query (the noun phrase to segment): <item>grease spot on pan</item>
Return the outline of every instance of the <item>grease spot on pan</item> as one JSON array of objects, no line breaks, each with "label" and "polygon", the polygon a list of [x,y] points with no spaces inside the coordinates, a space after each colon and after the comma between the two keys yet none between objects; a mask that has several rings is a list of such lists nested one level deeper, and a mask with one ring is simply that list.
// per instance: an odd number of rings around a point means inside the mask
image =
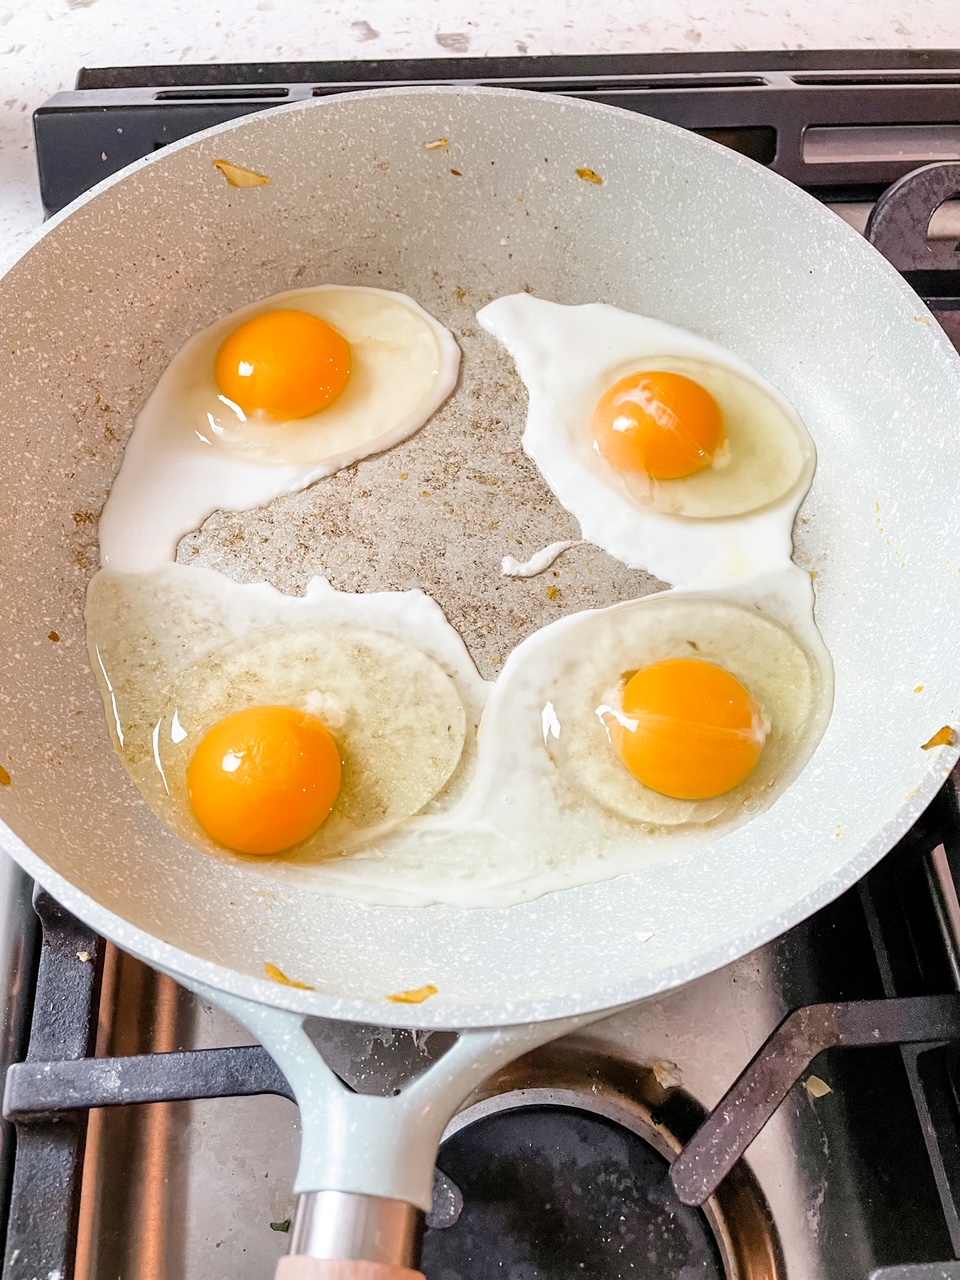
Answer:
[{"label": "grease spot on pan", "polygon": [[248,188],[270,184],[270,177],[223,159],[213,160],[213,165],[222,173],[231,187],[240,188]]},{"label": "grease spot on pan", "polygon": [[269,962],[264,962],[264,969],[266,976],[273,981],[286,986],[308,991],[316,991],[315,987],[290,978],[277,966]]},{"label": "grease spot on pan", "polygon": [[408,1004],[420,1004],[438,993],[438,988],[431,983],[419,988],[388,995],[387,999],[393,1003]]}]

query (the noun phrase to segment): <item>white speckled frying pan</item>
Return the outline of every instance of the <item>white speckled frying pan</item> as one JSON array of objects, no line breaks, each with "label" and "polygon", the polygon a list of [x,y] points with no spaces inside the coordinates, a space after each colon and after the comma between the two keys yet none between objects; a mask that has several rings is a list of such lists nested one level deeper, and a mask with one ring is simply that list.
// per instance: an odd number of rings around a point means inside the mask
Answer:
[{"label": "white speckled frying pan", "polygon": [[[922,812],[957,758],[954,748],[919,749],[942,726],[960,723],[960,672],[954,622],[960,614],[960,360],[914,294],[863,240],[805,194],[747,160],[672,126],[599,105],[509,91],[400,90],[359,94],[255,116],[170,148],[118,175],[54,219],[0,282],[0,346],[5,374],[0,419],[3,550],[0,556],[0,761],[11,781],[0,788],[3,847],[70,909],[120,945],[220,1002],[257,1033],[291,1080],[303,1110],[302,1198],[286,1277],[409,1278],[414,1210],[429,1207],[434,1150],[448,1117],[493,1066],[593,1015],[694,979],[778,934],[862,876]],[[241,562],[213,522],[197,544],[210,561],[242,576],[265,574],[292,591],[322,564],[342,587],[423,586],[440,600],[489,674],[521,636],[560,613],[651,589],[598,554],[589,590],[570,576],[558,605],[495,573],[505,547],[487,529],[506,511],[535,546],[576,532],[517,449],[524,400],[508,363],[472,320],[477,306],[525,287],[561,302],[606,301],[705,333],[753,363],[795,403],[816,441],[820,465],[797,527],[797,561],[817,571],[817,619],[836,666],[836,706],[826,736],[801,777],[770,810],[693,858],[506,909],[373,907],[273,885],[263,868],[208,857],[161,828],[115,759],[85,655],[81,615],[84,589],[96,562],[96,521],[135,411],[183,339],[225,312],[279,290],[321,281],[383,285],[410,293],[458,334],[465,372],[448,414],[410,443],[410,462],[428,470],[431,441],[448,461],[469,437],[485,461],[434,469],[435,486],[458,484],[463,528],[412,502],[406,520],[382,521],[367,558],[322,533],[330,502],[350,505],[346,480],[250,520],[258,555]],[[323,1064],[310,1037],[314,1018],[466,1030],[445,1057],[393,1099],[350,1094]],[[212,165],[221,157],[271,176],[269,186],[234,190]],[[371,459],[365,521],[388,499],[388,471]],[[416,1008],[387,1002],[385,994],[431,982],[440,994]],[[262,977],[268,960],[315,990],[280,986]],[[595,170],[604,184],[582,181],[577,168]]]}]

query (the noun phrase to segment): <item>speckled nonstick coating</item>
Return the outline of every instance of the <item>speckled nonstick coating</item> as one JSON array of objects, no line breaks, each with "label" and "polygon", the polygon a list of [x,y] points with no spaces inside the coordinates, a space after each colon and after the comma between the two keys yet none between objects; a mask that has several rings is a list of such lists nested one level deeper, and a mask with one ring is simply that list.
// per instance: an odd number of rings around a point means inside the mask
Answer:
[{"label": "speckled nonstick coating", "polygon": [[[52,221],[0,283],[2,554],[0,558],[0,761],[11,781],[0,789],[3,846],[65,904],[129,950],[188,979],[295,1010],[382,1023],[457,1026],[518,1023],[616,1005],[687,981],[745,952],[825,903],[869,869],[923,809],[955,761],[953,748],[922,752],[919,745],[959,716],[956,622],[960,607],[957,483],[960,361],[916,297],[866,243],[806,195],[749,161],[688,133],[625,111],[552,97],[488,90],[407,89],[352,95],[254,116],[167,149],[106,183]],[[505,909],[371,907],[271,885],[263,870],[213,859],[181,842],[154,819],[113,754],[84,650],[82,596],[96,564],[96,522],[136,410],[186,336],[228,311],[271,293],[313,282],[363,283],[407,291],[455,331],[465,358],[458,392],[418,436],[298,495],[245,515],[216,515],[180,546],[179,558],[295,591],[321,569],[342,589],[423,588],[438,599],[487,676],[523,636],[564,613],[646,593],[658,584],[587,546],[573,550],[542,578],[504,580],[498,562],[578,533],[519,449],[526,397],[509,361],[476,325],[474,311],[495,296],[525,288],[562,302],[607,301],[698,330],[750,360],[795,402],[818,444],[819,470],[797,527],[798,561],[817,572],[817,617],[836,665],[837,707],[825,738],[804,774],[770,811],[691,859]],[[271,185],[236,191],[212,165],[221,156],[269,175]],[[440,994],[417,1008],[386,1003],[385,994],[431,982]],[[317,990],[281,987],[262,978],[267,959]],[[603,178],[602,186],[576,175],[587,166]]]}]

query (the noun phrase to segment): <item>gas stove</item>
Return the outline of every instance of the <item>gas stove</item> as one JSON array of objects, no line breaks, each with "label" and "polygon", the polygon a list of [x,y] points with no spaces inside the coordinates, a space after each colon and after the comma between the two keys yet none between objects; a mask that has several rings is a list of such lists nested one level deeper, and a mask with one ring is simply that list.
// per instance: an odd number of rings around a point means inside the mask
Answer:
[{"label": "gas stove", "polygon": [[[861,884],[789,933],[723,970],[524,1057],[484,1084],[449,1126],[441,1151],[422,1258],[427,1280],[573,1280],[694,1280],[960,1280],[960,810],[953,778],[911,833]],[[0,1059],[8,1071],[0,1152],[0,1219],[5,1229],[4,1280],[263,1280],[289,1245],[298,1139],[297,1113],[279,1069],[228,1017],[99,939],[55,903],[4,867],[0,968],[7,999]],[[870,237],[921,293],[960,346],[960,217],[960,53],[859,51],[115,68],[81,71],[75,90],[55,95],[34,115],[41,194],[49,214],[126,164],[200,128],[295,100],[404,82],[496,84],[586,97],[661,117],[741,151],[809,190]],[[426,1061],[444,1035],[332,1026],[327,1061],[361,1092],[390,1092],[394,1056]]]}]

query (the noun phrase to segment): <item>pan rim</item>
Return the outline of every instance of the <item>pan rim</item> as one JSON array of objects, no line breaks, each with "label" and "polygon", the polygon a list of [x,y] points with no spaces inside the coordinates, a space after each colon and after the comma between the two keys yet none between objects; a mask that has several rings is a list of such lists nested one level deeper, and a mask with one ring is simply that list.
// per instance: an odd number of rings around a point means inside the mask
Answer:
[{"label": "pan rim", "polygon": [[[478,1003],[464,1007],[444,1003],[442,995],[427,1005],[413,1007],[289,988],[219,965],[165,942],[107,909],[49,866],[0,820],[0,846],[48,891],[92,927],[149,964],[171,974],[264,1004],[308,1015],[388,1026],[449,1029],[515,1025],[620,1007],[680,987],[763,945],[834,899],[872,868],[919,818],[948,777],[960,755],[960,747],[940,750],[914,793],[834,875],[791,903],[788,909],[737,939],[734,949],[728,942],[639,978],[582,992],[521,1000]],[[265,113],[257,112],[192,134],[108,176],[49,219],[0,264],[0,276],[4,276],[77,210],[171,154],[252,123]],[[586,112],[624,114],[624,109],[560,95],[545,95],[536,91],[481,86],[431,85],[362,90],[270,108],[271,113],[317,110],[343,102],[391,96],[497,96],[543,103],[544,97]],[[804,190],[732,150],[727,162],[738,167],[763,171],[768,181],[804,207],[806,216],[828,221],[834,234],[843,235],[837,218]],[[872,256],[874,266],[921,315],[932,315],[899,273],[851,227],[844,228],[851,244]],[[689,145],[713,149],[717,144],[653,117],[642,116],[646,126],[668,134],[685,133]],[[938,324],[931,326],[939,346],[956,362],[957,354]]]}]

